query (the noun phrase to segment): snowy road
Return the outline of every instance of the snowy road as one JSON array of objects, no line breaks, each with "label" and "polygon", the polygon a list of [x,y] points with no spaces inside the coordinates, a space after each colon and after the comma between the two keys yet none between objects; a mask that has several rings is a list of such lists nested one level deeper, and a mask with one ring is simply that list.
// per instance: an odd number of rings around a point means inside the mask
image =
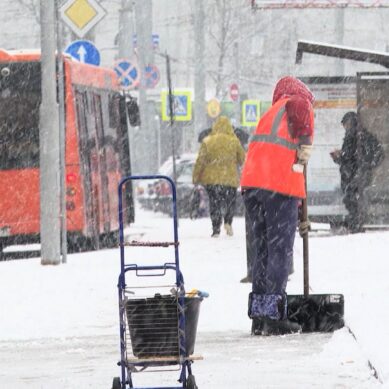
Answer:
[{"label": "snowy road", "polygon": [[[249,389],[272,388],[289,389],[296,388],[374,388],[380,386],[372,375],[354,340],[345,329],[333,334],[294,335],[282,337],[251,337],[247,332],[215,333],[199,333],[196,345],[197,351],[203,355],[204,360],[195,362],[193,370],[200,389],[245,388]],[[70,338],[0,343],[0,388],[11,388],[47,389],[51,388],[72,389],[94,388],[110,389],[113,376],[119,375],[119,368],[115,366],[118,358],[118,338],[113,336]],[[173,384],[178,376],[177,372],[165,372],[161,373],[140,373],[135,376],[135,381],[138,385]]]},{"label": "snowy road", "polygon": [[[238,217],[234,222],[235,236],[229,237],[222,234],[219,239],[210,238],[210,220],[180,220],[180,258],[187,291],[196,288],[209,292],[210,297],[204,300],[201,306],[195,353],[203,356],[205,360],[194,362],[193,371],[200,389],[298,389],[321,388],[352,389],[389,388],[389,317],[387,276],[389,269],[386,252],[389,244],[389,233],[381,232],[348,236],[317,236],[310,239],[311,257],[311,285],[314,293],[345,293],[345,320],[357,336],[358,342],[344,329],[328,334],[295,335],[267,338],[250,336],[250,321],[247,316],[247,297],[251,285],[239,283],[245,271],[244,220]],[[39,259],[0,262],[0,389],[110,389],[113,377],[120,374],[116,364],[119,358],[117,280],[119,269],[119,250],[114,249],[80,254],[69,255],[67,264],[54,267],[40,265]],[[132,239],[169,240],[171,219],[160,215],[137,210],[138,222],[128,230]],[[127,248],[126,253],[130,262],[154,263],[159,260],[167,261],[169,249]],[[151,373],[135,375],[135,383],[140,386],[167,385],[174,384],[178,376],[177,372],[155,375]],[[301,239],[297,239],[295,247],[295,271],[288,285],[288,292],[293,294],[302,292],[302,256]],[[374,378],[368,364],[369,359],[376,369],[380,380]]]}]

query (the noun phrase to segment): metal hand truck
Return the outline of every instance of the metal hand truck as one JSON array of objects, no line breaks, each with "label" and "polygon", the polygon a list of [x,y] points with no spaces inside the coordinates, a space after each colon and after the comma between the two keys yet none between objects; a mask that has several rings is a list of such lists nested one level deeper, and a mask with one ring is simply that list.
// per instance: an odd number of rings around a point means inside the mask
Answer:
[{"label": "metal hand truck", "polygon": [[[133,384],[133,374],[142,372],[179,370],[178,386],[163,386],[141,387],[145,389],[198,389],[191,367],[193,361],[202,359],[202,357],[193,355],[201,296],[185,296],[184,282],[179,263],[179,250],[177,214],[176,205],[176,188],[171,178],[160,175],[130,176],[122,179],[118,187],[119,203],[119,223],[120,257],[121,269],[118,281],[119,313],[120,323],[120,345],[121,357],[118,364],[121,368],[121,377],[114,377],[112,389],[141,388]],[[127,182],[133,180],[154,179],[167,180],[171,186],[174,242],[158,242],[132,241],[127,244],[124,240],[123,203],[124,186]],[[174,248],[174,261],[155,265],[139,265],[135,263],[129,264],[125,263],[125,246]],[[175,282],[169,285],[154,285],[155,280],[166,276],[170,271],[175,273]],[[169,294],[162,294],[158,292],[168,287]],[[127,284],[126,276],[134,282],[131,286]],[[147,281],[148,286],[141,284]],[[137,293],[143,293],[140,297]]]}]

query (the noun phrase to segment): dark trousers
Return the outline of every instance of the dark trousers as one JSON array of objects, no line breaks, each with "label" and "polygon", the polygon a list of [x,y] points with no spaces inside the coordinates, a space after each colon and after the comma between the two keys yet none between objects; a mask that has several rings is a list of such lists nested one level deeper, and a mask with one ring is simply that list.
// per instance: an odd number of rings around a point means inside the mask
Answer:
[{"label": "dark trousers", "polygon": [[283,295],[285,292],[289,271],[293,260],[293,248],[298,218],[298,199],[260,189],[249,189],[244,192],[243,197],[246,209],[246,214],[248,218],[248,226],[250,230],[249,236],[251,240],[251,245],[253,252],[253,278],[252,291],[257,294],[278,294]]},{"label": "dark trousers", "polygon": [[255,255],[255,248],[253,244],[254,240],[251,236],[252,234],[252,230],[249,216],[246,207],[245,208],[245,225],[246,247],[246,252],[247,272],[247,276],[251,278],[252,277],[253,259]]},{"label": "dark trousers", "polygon": [[348,212],[348,215],[346,219],[346,227],[352,232],[358,232],[363,231],[363,225],[366,223],[367,215],[366,211],[368,204],[366,203],[365,190],[371,183],[372,179],[372,171],[369,169],[364,169],[364,171],[353,177],[346,176],[345,174],[341,175],[341,187],[344,194],[343,201]]},{"label": "dark trousers", "polygon": [[352,232],[359,232],[363,230],[363,226],[366,220],[366,214],[365,210],[366,208],[366,204],[364,204],[364,199],[363,195],[359,194],[358,190],[351,188],[347,188],[344,194],[343,201],[348,212],[348,215],[346,219],[346,227]]},{"label": "dark trousers", "polygon": [[210,215],[212,224],[213,232],[216,233],[220,233],[220,229],[224,216],[224,224],[232,224],[236,204],[236,200],[237,188],[228,186],[220,185],[207,185],[205,187],[208,194],[209,200]]}]

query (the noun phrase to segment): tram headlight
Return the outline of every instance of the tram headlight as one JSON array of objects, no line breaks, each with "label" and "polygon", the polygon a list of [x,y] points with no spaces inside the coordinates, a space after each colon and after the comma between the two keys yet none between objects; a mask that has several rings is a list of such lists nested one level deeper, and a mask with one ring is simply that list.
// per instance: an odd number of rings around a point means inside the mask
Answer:
[{"label": "tram headlight", "polygon": [[9,68],[7,67],[3,67],[5,68],[2,68],[0,72],[2,73],[0,74],[4,77],[8,77],[9,76],[11,72]]}]

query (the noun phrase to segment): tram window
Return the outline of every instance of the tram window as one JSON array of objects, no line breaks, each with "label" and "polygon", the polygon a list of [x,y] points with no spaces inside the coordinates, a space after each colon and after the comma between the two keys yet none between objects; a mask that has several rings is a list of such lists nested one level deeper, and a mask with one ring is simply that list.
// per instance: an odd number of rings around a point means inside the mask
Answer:
[{"label": "tram window", "polygon": [[93,94],[93,103],[94,110],[93,114],[95,119],[96,126],[96,130],[98,139],[99,148],[105,147],[104,146],[104,131],[103,122],[102,111],[101,96],[97,94]]},{"label": "tram window", "polygon": [[109,126],[110,128],[114,128],[116,129],[119,125],[119,100],[118,96],[111,96],[113,95],[109,96]]},{"label": "tram window", "polygon": [[7,88],[0,91],[0,169],[10,169],[33,168],[39,167],[39,112],[40,98],[39,94],[31,91],[20,92],[16,92]]},{"label": "tram window", "polygon": [[82,150],[86,149],[87,139],[87,132],[88,132],[87,128],[86,105],[86,94],[83,92],[76,91],[76,98],[77,120],[78,128],[79,132],[80,144],[81,151]]}]

